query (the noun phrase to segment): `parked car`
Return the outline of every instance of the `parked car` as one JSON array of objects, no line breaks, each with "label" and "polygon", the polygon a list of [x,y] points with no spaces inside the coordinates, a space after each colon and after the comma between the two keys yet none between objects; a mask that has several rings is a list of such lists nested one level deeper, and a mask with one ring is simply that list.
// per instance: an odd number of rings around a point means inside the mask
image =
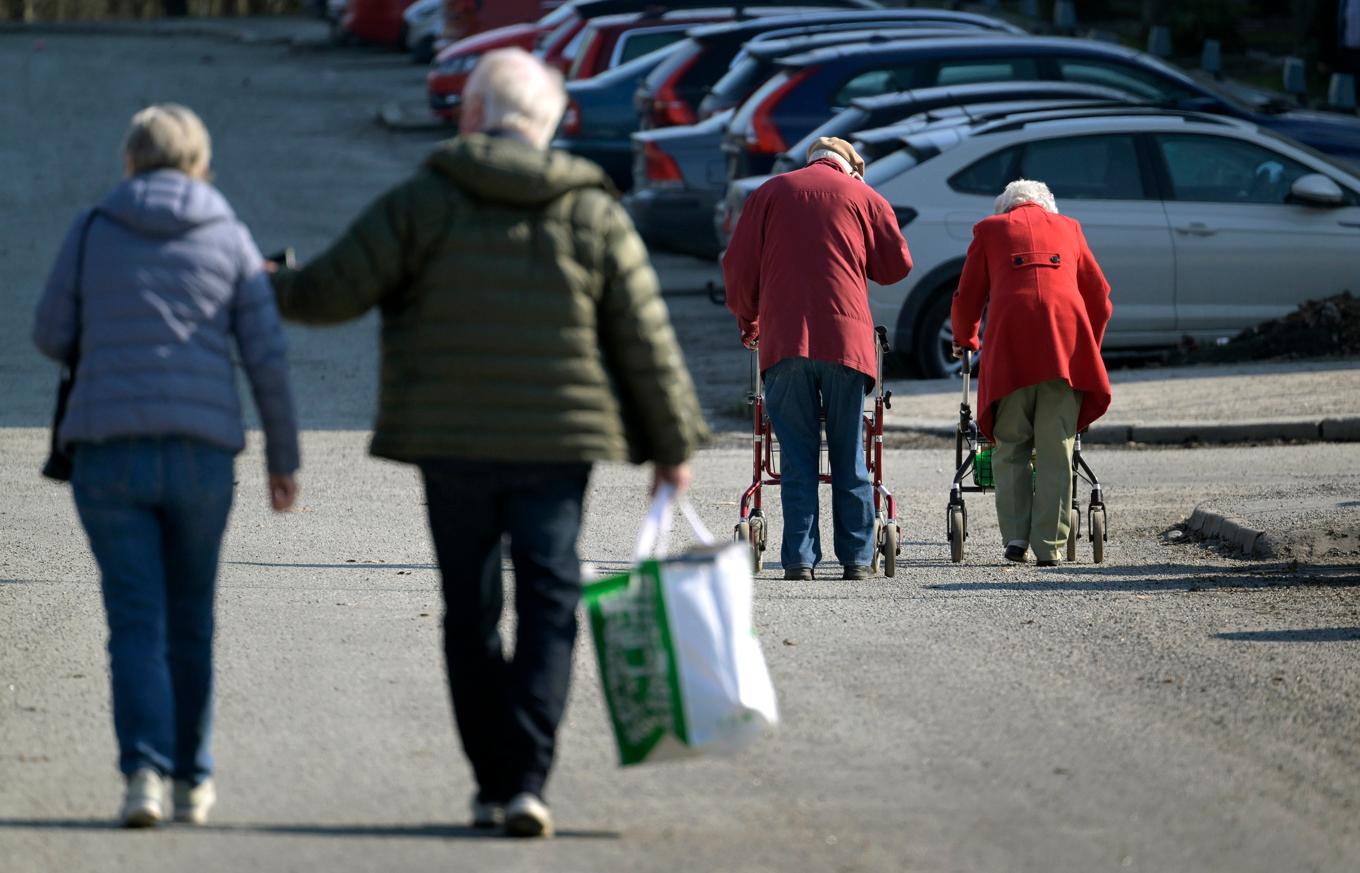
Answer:
[{"label": "parked car", "polygon": [[882,24],[886,27],[914,26],[947,29],[992,30],[1022,34],[1020,29],[998,19],[976,14],[943,10],[911,8],[875,10],[831,9],[811,9],[697,28],[688,32],[684,49],[678,51],[649,75],[638,89],[635,100],[641,119],[641,129],[679,124],[692,124],[699,120],[698,107],[709,88],[725,74],[747,41],[758,42],[840,30],[866,30]]},{"label": "parked car", "polygon": [[1112,87],[1064,82],[1020,81],[1016,82],[989,82],[915,89],[852,100],[850,105],[813,130],[776,158],[771,172],[780,173],[802,166],[808,147],[821,136],[852,139],[856,132],[877,128],[935,111],[955,107],[995,104],[1000,101],[1024,99],[1054,101],[1079,100],[1100,100],[1140,102],[1140,98]]},{"label": "parked car", "polygon": [[435,48],[444,31],[444,0],[416,0],[403,13],[404,25],[404,44],[414,63],[429,64],[435,56]]},{"label": "parked car", "polygon": [[340,29],[350,37],[370,44],[398,48],[404,46],[404,12],[413,0],[349,0],[340,21]]},{"label": "parked car", "polygon": [[[591,20],[582,33],[581,41],[566,75],[569,81],[589,79],[605,71],[684,39],[687,30],[697,25],[730,20],[738,14],[735,8],[716,6],[712,9],[696,10],[664,11],[656,14],[646,13],[599,17]],[[631,92],[626,98],[631,110]]]},{"label": "parked car", "polygon": [[1044,180],[1051,188],[1063,213],[1078,219],[1113,289],[1114,314],[1104,341],[1107,353],[1172,346],[1185,336],[1209,343],[1267,319],[1283,316],[1304,302],[1360,285],[1360,174],[1348,165],[1262,127],[1225,116],[1160,109],[1121,107],[1038,112],[907,135],[901,150],[870,165],[865,178],[895,207],[917,262],[909,278],[892,286],[869,286],[870,307],[877,322],[894,326],[898,349],[908,355],[924,376],[940,376],[954,370],[948,312],[974,222],[991,213],[993,200],[1009,180],[1022,177]]},{"label": "parked car", "polygon": [[1170,107],[1205,111],[1246,120],[1287,135],[1350,162],[1360,161],[1360,118],[1317,112],[1293,111],[1274,114],[1259,111],[1145,53],[1095,41],[1060,38],[1028,38],[992,37],[984,39],[947,39],[824,49],[779,60],[780,71],[750,96],[733,117],[723,146],[729,157],[729,180],[770,171],[775,157],[856,98],[912,88],[983,81],[1056,80],[1111,86]]}]

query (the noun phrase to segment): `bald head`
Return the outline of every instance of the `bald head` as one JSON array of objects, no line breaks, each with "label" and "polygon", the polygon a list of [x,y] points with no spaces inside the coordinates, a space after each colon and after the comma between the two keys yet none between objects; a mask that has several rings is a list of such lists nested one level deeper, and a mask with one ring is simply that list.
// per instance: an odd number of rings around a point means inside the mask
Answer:
[{"label": "bald head", "polygon": [[545,65],[533,55],[519,48],[506,48],[492,51],[484,55],[473,71],[463,91],[463,103],[460,115],[460,132],[501,130],[516,134],[537,148],[546,148],[558,126],[567,102],[562,76],[558,71]]}]

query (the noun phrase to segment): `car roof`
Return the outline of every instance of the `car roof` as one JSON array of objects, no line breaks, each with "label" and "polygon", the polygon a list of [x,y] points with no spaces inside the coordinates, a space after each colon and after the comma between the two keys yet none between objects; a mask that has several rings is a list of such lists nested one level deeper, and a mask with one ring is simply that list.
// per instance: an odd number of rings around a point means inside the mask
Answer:
[{"label": "car roof", "polygon": [[926,55],[964,53],[975,47],[984,46],[978,53],[989,54],[998,51],[1017,51],[1029,55],[1048,55],[1066,52],[1119,58],[1129,60],[1143,60],[1143,53],[1117,45],[1089,40],[1063,37],[1017,37],[1008,35],[980,32],[966,37],[948,36],[930,40],[902,40],[899,45],[891,41],[868,47],[843,46],[818,49],[782,57],[779,62],[782,66],[799,67],[826,63],[844,58],[871,54],[886,55],[905,53]]},{"label": "car roof", "polygon": [[1007,80],[926,87],[857,98],[849,102],[852,107],[871,112],[890,110],[897,107],[948,99],[966,103],[998,100],[1013,96],[1017,97],[1032,96],[1041,99],[1047,96],[1060,99],[1077,96],[1104,99],[1130,99],[1128,92],[1106,86],[1074,82],[1042,80]]},{"label": "car roof", "polygon": [[725,3],[712,0],[651,0],[645,3],[638,0],[586,0],[575,5],[574,10],[577,16],[588,19],[608,15],[630,12],[637,12],[643,7],[649,10],[708,9],[718,8],[735,9],[739,11],[753,10],[765,7],[838,7],[861,9],[878,9],[882,6],[873,0],[735,0]]},{"label": "car roof", "polygon": [[[874,143],[905,139],[932,126],[968,125],[977,130],[988,122],[1011,119],[1018,116],[1065,118],[1073,116],[1082,110],[1108,110],[1116,106],[1124,110],[1137,105],[1126,102],[1118,103],[1096,99],[1038,99],[1000,100],[974,104],[942,106],[922,111],[887,125],[854,131],[851,137],[856,141]],[[1132,114],[1126,111],[1121,116]]]},{"label": "car roof", "polygon": [[[748,43],[745,48],[746,55],[765,60],[775,59],[782,66],[805,66],[799,59],[830,53],[831,58],[841,50],[855,48],[848,55],[858,55],[862,49],[894,46],[894,50],[923,42],[954,41],[1010,39],[1010,35],[984,30],[971,31],[925,28],[918,30],[905,29],[882,32],[865,30],[870,35],[858,40],[837,39],[857,31],[823,32]],[[819,60],[807,63],[820,63],[825,61]]]},{"label": "car roof", "polygon": [[689,36],[701,41],[741,37],[787,27],[797,27],[803,25],[891,21],[911,21],[924,23],[967,24],[1000,32],[1023,34],[1023,29],[997,18],[973,13],[937,9],[897,8],[893,9],[809,9],[802,11],[773,14],[727,23],[703,25],[690,31]]}]

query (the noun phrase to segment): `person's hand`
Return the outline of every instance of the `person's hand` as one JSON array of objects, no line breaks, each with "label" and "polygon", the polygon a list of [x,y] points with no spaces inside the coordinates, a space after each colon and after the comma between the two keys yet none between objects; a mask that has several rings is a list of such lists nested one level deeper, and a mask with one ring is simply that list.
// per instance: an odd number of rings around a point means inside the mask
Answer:
[{"label": "person's hand", "polygon": [[280,270],[280,264],[271,260],[264,260],[262,263],[262,268],[265,273],[270,275],[275,274]]},{"label": "person's hand", "polygon": [[276,512],[286,512],[292,508],[299,492],[299,487],[293,474],[270,474],[268,478],[268,485],[271,507]]},{"label": "person's hand", "polygon": [[758,341],[758,334],[753,332],[747,332],[743,331],[741,335],[741,341],[744,347],[751,350],[756,349]]},{"label": "person's hand", "polygon": [[963,359],[965,350],[955,341],[952,345],[952,353],[954,358],[959,359]]},{"label": "person's hand", "polygon": [[690,485],[692,480],[691,468],[687,462],[677,465],[655,465],[653,479],[650,492],[653,497],[663,484],[672,486],[678,495],[686,491]]}]

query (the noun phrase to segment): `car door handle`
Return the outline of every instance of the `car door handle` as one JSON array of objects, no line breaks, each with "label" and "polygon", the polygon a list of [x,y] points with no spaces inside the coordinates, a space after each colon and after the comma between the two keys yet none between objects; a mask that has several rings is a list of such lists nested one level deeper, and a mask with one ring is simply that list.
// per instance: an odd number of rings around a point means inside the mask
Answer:
[{"label": "car door handle", "polygon": [[1176,227],[1175,230],[1183,235],[1204,236],[1216,235],[1217,231],[1200,222],[1193,222],[1185,226]]}]

